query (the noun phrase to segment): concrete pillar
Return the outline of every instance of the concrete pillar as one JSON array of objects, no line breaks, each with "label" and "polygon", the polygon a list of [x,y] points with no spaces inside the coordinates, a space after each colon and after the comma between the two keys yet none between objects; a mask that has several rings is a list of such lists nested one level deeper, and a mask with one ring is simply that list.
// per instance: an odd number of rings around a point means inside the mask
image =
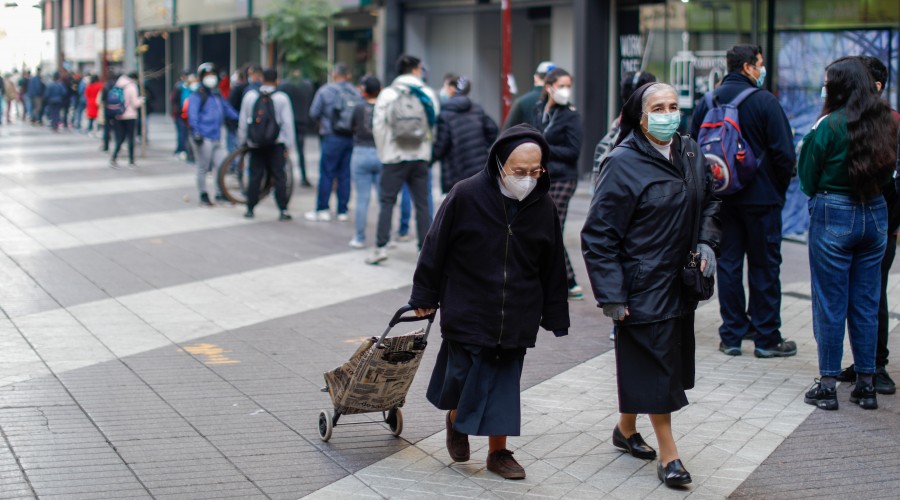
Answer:
[{"label": "concrete pillar", "polygon": [[395,66],[397,59],[403,54],[404,46],[404,41],[403,37],[404,29],[404,17],[403,6],[400,0],[386,0],[384,4],[384,38],[383,42],[384,50],[384,82],[390,82],[397,76]]},{"label": "concrete pillar", "polygon": [[[611,69],[611,47],[609,35],[611,28],[610,18],[616,13],[612,10],[614,0],[574,0],[575,44],[575,59],[574,72],[577,82],[575,86],[575,102],[582,116],[584,133],[578,171],[583,174],[591,171],[594,148],[606,132],[608,124],[608,94],[611,88],[601,82],[608,82]],[[600,85],[591,85],[594,81]]]}]

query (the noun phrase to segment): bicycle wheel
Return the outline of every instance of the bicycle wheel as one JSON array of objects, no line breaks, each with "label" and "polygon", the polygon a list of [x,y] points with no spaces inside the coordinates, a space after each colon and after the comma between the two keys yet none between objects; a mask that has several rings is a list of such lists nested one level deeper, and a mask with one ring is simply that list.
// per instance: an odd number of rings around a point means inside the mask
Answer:
[{"label": "bicycle wheel", "polygon": [[[230,201],[237,204],[246,204],[246,195],[250,177],[249,168],[249,148],[244,147],[236,149],[228,155],[219,168],[217,183],[224,196]],[[259,194],[259,200],[263,199],[271,189],[268,176],[264,174],[261,183]]]}]

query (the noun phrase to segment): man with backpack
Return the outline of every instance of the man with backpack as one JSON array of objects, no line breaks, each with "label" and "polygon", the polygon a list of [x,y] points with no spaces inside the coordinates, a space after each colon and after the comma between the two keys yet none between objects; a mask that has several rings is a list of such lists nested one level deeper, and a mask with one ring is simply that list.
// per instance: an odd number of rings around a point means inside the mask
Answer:
[{"label": "man with backpack", "polygon": [[68,90],[62,81],[59,72],[54,72],[51,83],[47,87],[44,94],[44,100],[51,123],[52,130],[57,132],[62,124],[61,112],[64,106],[68,106],[69,95]]},{"label": "man with backpack", "polygon": [[381,92],[375,105],[373,120],[373,133],[379,157],[383,165],[381,181],[380,206],[376,237],[376,247],[373,255],[366,259],[367,264],[378,264],[386,260],[394,207],[403,184],[408,182],[416,213],[418,247],[421,249],[432,221],[427,199],[431,188],[428,182],[428,172],[431,159],[434,140],[433,128],[440,110],[438,101],[433,91],[425,85],[422,79],[423,68],[419,59],[409,55],[401,55],[397,62],[397,78]]},{"label": "man with backpack", "polygon": [[[197,170],[197,184],[201,206],[213,206],[206,188],[207,174],[211,171],[216,174],[227,153],[226,148],[221,139],[223,127],[226,119],[238,120],[238,112],[220,95],[218,70],[215,64],[207,62],[200,65],[197,72],[201,82],[201,87],[187,98],[187,121],[193,146]],[[222,193],[218,192],[214,198],[218,201],[227,201]]]},{"label": "man with backpack", "polygon": [[265,172],[274,182],[276,204],[280,211],[279,220],[288,221],[293,218],[287,211],[287,202],[285,164],[288,153],[294,146],[294,120],[291,102],[287,95],[277,90],[277,72],[273,67],[263,71],[263,81],[259,89],[247,89],[242,102],[239,119],[238,138],[240,144],[245,144],[249,148],[250,162],[250,179],[247,191],[247,205],[246,218],[254,218],[254,209],[259,199],[259,190]]},{"label": "man with backpack", "polygon": [[[711,97],[705,97],[696,104],[690,132],[707,156],[716,160],[711,166],[716,183],[717,192],[722,200],[720,215],[722,233],[718,266],[718,296],[722,321],[720,328],[720,351],[727,355],[741,355],[741,340],[753,338],[755,344],[754,355],[759,358],[784,357],[796,355],[796,342],[783,340],[780,330],[781,285],[780,280],[782,220],[781,215],[788,186],[796,165],[791,126],[777,98],[762,88],[766,74],[761,47],[754,45],[736,45],[726,53],[728,73]],[[743,282],[743,263],[746,255],[748,266],[749,300],[745,297]]]},{"label": "man with backpack", "polygon": [[348,208],[351,186],[351,178],[350,161],[353,149],[352,120],[355,107],[362,104],[362,98],[358,90],[353,84],[351,71],[347,65],[339,63],[335,65],[332,75],[334,82],[324,86],[315,93],[309,112],[309,119],[318,122],[321,141],[320,171],[316,209],[305,214],[306,220],[326,222],[330,221],[329,203],[335,180],[337,181],[337,221],[349,221]]},{"label": "man with backpack", "polygon": [[140,95],[136,80],[137,74],[133,72],[129,74],[120,76],[107,95],[105,110],[107,120],[113,119],[115,135],[115,145],[111,154],[110,167],[117,168],[117,157],[123,143],[128,140],[129,167],[135,167],[134,152],[135,134],[139,108],[143,106],[143,99]]}]

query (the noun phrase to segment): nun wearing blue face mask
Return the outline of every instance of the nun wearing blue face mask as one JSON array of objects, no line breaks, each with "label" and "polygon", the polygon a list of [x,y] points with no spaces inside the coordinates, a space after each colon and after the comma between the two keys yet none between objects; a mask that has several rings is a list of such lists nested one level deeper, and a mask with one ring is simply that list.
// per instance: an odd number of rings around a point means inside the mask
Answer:
[{"label": "nun wearing blue face mask", "polygon": [[637,90],[624,105],[619,140],[601,165],[601,174],[582,233],[582,248],[594,295],[604,314],[615,321],[618,329],[615,341],[620,418],[612,434],[612,445],[640,459],[656,459],[658,453],[642,439],[636,428],[636,414],[648,414],[659,444],[658,478],[669,487],[691,483],[691,478],[681,462],[671,429],[671,413],[689,404],[684,391],[694,386],[694,312],[698,304],[684,295],[680,276],[690,251],[699,254],[703,275],[713,276],[720,233],[718,217],[719,201],[713,196],[712,179],[707,162],[696,142],[676,133],[680,118],[675,88],[663,83],[648,83]]},{"label": "nun wearing blue face mask", "polygon": [[409,303],[421,317],[440,307],[442,341],[427,393],[428,400],[446,413],[448,455],[456,462],[470,460],[468,435],[489,436],[487,469],[507,479],[523,479],[526,474],[507,447],[507,436],[519,436],[521,427],[520,380],[527,348],[534,347],[540,327],[561,337],[567,334],[569,319],[561,228],[548,191],[551,183],[545,171],[549,148],[540,131],[528,125],[517,125],[503,132],[491,149],[482,172],[456,183],[440,206],[420,253]]}]

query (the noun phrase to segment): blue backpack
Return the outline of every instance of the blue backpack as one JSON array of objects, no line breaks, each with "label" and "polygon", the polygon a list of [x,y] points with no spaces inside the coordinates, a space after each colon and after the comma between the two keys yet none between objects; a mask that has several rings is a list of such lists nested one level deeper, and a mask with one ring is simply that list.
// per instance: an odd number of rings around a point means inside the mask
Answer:
[{"label": "blue backpack", "polygon": [[109,118],[116,118],[124,113],[126,107],[125,104],[124,92],[121,87],[115,86],[107,94],[105,106],[105,116]]},{"label": "blue backpack", "polygon": [[739,120],[738,106],[759,88],[751,88],[742,92],[729,103],[721,105],[711,92],[703,96],[708,108],[699,132],[697,141],[710,166],[716,195],[732,195],[744,188],[755,176],[759,168],[759,164],[753,152],[742,136]]}]

